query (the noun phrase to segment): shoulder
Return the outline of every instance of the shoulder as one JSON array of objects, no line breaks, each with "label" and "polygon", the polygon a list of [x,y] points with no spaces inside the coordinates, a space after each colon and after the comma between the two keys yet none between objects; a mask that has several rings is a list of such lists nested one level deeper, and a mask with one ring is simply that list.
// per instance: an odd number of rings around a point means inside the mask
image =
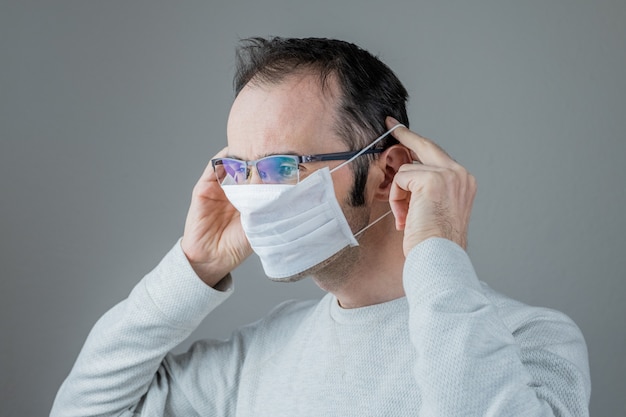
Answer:
[{"label": "shoulder", "polygon": [[562,312],[550,308],[530,306],[502,295],[481,282],[482,291],[497,309],[502,320],[508,328],[519,347],[519,358],[533,377],[537,390],[560,392],[565,396],[572,394],[571,404],[576,403],[575,397],[584,397],[588,401],[591,389],[588,351],[582,332],[572,319]]},{"label": "shoulder", "polygon": [[[320,300],[300,301],[292,300],[283,302],[275,307],[261,319],[238,328],[233,331],[228,339],[216,339],[208,338],[195,341],[185,353],[177,355],[169,354],[165,361],[169,363],[169,368],[180,367],[189,367],[189,363],[207,363],[211,364],[228,363],[241,364],[248,355],[252,352],[256,354],[264,350],[269,350],[285,342],[299,325],[311,313]],[[220,360],[205,361],[209,356]],[[197,369],[204,368],[198,364]]]},{"label": "shoulder", "polygon": [[481,282],[481,287],[484,294],[497,309],[500,317],[511,333],[521,350],[522,355],[528,355],[532,352],[540,351],[546,354],[565,359],[569,362],[578,366],[583,373],[588,373],[588,354],[586,344],[582,332],[573,320],[562,312],[550,308],[531,306],[503,295],[492,289],[485,283]]},{"label": "shoulder", "polygon": [[579,329],[572,319],[562,312],[550,308],[542,307],[532,306],[511,298],[496,291],[483,282],[480,282],[482,292],[497,309],[501,318],[514,335],[520,335],[533,328],[540,327],[557,328],[562,330],[561,332],[583,337]]}]

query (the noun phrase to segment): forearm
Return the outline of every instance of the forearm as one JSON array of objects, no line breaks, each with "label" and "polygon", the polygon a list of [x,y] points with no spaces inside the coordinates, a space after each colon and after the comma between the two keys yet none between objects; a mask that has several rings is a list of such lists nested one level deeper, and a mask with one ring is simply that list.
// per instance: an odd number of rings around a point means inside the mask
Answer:
[{"label": "forearm", "polygon": [[70,374],[59,390],[51,415],[58,416],[118,415],[123,410],[132,408],[146,392],[165,355],[188,336],[208,313],[228,297],[229,292],[219,292],[209,287],[197,278],[185,258],[178,243],[164,258],[159,265],[135,287],[128,298],[105,314],[93,328]]},{"label": "forearm", "polygon": [[[465,252],[459,247],[446,241],[434,239],[417,249],[409,258],[405,270],[405,287],[410,305],[410,328],[412,342],[419,354],[415,372],[422,393],[425,415],[476,415],[521,416],[587,415],[586,374],[569,357],[576,357],[576,350],[584,349],[584,342],[576,330],[562,328],[569,326],[567,322],[528,323],[528,327],[537,326],[542,328],[537,332],[530,331],[528,340],[520,343],[503,321],[496,306],[485,296]],[[540,337],[554,325],[556,332],[563,332],[565,337],[544,342]],[[568,345],[566,355],[560,356],[564,344]]]}]

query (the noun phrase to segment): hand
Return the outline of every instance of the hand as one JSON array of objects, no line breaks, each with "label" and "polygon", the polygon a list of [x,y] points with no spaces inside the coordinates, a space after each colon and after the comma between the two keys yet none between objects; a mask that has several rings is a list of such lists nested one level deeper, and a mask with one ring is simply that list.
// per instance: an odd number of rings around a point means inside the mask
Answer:
[{"label": "hand", "polygon": [[[390,205],[396,220],[396,229],[404,230],[403,249],[405,256],[419,243],[431,237],[441,237],[453,241],[465,249],[467,248],[467,233],[472,205],[477,187],[475,179],[469,172],[446,154],[439,146],[404,127],[399,127],[391,133],[400,143],[410,149],[417,164],[406,164],[401,166],[394,178],[389,197]],[[386,121],[388,129],[399,123],[389,116]]]},{"label": "hand", "polygon": [[[193,190],[191,203],[185,224],[184,232],[181,244],[183,250],[194,270],[203,281],[213,287],[225,276],[251,254],[252,250],[241,226],[239,212],[230,204],[217,180],[210,162]],[[216,157],[224,156],[227,152],[225,147]]]}]

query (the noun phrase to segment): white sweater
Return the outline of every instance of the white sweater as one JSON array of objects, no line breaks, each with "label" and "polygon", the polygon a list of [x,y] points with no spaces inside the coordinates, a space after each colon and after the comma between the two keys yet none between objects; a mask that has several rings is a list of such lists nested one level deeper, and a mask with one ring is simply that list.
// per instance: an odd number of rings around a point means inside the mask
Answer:
[{"label": "white sweater", "polygon": [[478,281],[466,252],[452,242],[442,239],[429,239],[413,249],[406,260],[403,279],[407,296],[387,303],[356,309],[342,309],[330,293],[318,302],[284,302],[263,319],[235,331],[230,341],[200,340],[187,353],[176,356],[168,353],[197,327],[203,319],[232,293],[231,289],[221,292],[206,286],[194,273],[177,243],[158,266],[137,285],[128,298],[106,313],[93,328],[71,372],[58,393],[50,416],[231,416],[314,417],[341,416],[587,416],[590,386],[586,346],[579,330],[569,318],[553,310],[530,307],[500,295]]}]

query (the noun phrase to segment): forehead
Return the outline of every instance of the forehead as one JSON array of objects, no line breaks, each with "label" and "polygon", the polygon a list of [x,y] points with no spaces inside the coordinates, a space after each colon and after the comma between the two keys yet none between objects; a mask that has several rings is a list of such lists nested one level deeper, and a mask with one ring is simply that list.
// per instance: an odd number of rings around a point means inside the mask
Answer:
[{"label": "forehead", "polygon": [[317,75],[300,73],[287,76],[278,83],[250,83],[243,88],[235,100],[231,109],[227,127],[229,155],[245,159],[256,159],[270,154],[287,153],[307,154],[331,152],[345,150],[345,146],[336,133],[339,98],[338,89],[334,80],[330,79],[324,89]]}]

